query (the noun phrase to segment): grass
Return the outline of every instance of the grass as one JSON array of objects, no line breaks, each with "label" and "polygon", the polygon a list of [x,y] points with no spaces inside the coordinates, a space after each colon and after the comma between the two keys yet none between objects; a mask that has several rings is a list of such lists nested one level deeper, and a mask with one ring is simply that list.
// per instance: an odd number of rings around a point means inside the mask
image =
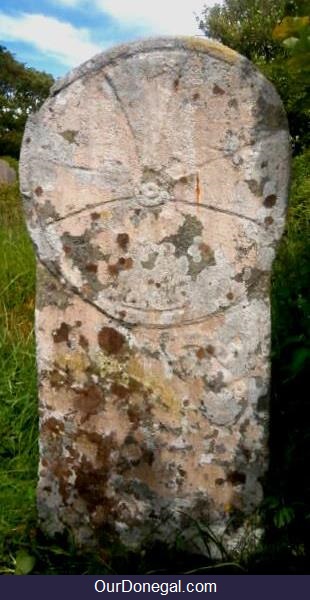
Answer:
[{"label": "grass", "polygon": [[35,492],[38,451],[37,444],[37,404],[33,323],[35,280],[35,261],[32,247],[25,228],[18,191],[18,184],[0,187],[0,210],[2,226],[0,232],[0,272],[0,401],[1,405],[0,416],[0,568],[7,567],[5,552],[7,536],[11,534],[16,535],[22,542],[25,525],[35,518]]},{"label": "grass", "polygon": [[[241,573],[302,573],[309,572],[310,544],[310,480],[309,473],[310,451],[310,404],[304,388],[309,372],[309,304],[310,274],[309,259],[310,181],[309,177],[310,151],[294,159],[292,191],[286,232],[282,240],[274,267],[272,291],[273,343],[273,384],[271,408],[271,463],[262,513],[266,527],[266,539],[262,546],[250,556],[246,548],[236,564],[233,557],[223,555],[223,560],[215,564],[203,558],[187,555],[179,540],[174,548],[164,549],[156,545],[143,555],[126,554],[119,548],[105,548],[97,557],[78,554],[69,538],[51,541],[44,538],[37,524],[35,501],[38,454],[38,425],[34,334],[33,327],[35,284],[35,261],[33,249],[25,228],[17,184],[0,186],[0,213],[1,217],[0,240],[0,548],[0,573],[23,572],[60,574],[71,573],[185,573]],[[199,525],[207,547],[209,540],[205,527]]]}]

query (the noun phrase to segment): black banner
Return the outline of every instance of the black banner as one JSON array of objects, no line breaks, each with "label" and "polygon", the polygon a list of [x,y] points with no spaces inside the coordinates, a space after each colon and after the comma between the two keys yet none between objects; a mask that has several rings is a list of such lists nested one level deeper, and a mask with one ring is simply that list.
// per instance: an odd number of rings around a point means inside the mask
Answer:
[{"label": "black banner", "polygon": [[204,597],[211,594],[222,600],[264,600],[280,598],[284,600],[300,600],[309,598],[310,575],[299,576],[267,575],[246,576],[232,575],[215,576],[211,575],[193,575],[139,576],[135,575],[101,576],[40,576],[1,576],[0,581],[0,598],[14,600],[22,600],[27,597],[33,600],[56,600],[65,599],[80,600],[113,598],[117,594],[125,600],[144,598],[154,599],[167,598],[172,599],[182,594],[183,599],[194,597]]}]

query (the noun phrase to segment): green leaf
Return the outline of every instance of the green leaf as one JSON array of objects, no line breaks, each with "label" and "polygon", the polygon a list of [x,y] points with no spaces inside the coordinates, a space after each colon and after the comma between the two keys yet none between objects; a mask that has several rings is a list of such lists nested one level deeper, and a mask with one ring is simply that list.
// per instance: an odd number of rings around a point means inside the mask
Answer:
[{"label": "green leaf", "polygon": [[290,366],[291,370],[291,371],[294,375],[299,373],[304,367],[306,363],[310,358],[310,351],[308,348],[302,347],[300,348],[299,348],[294,352],[292,362]]},{"label": "green leaf", "polygon": [[285,506],[278,511],[277,512],[274,517],[274,522],[277,528],[282,528],[290,524],[292,520],[293,520],[295,516],[295,512],[293,508],[289,506]]},{"label": "green leaf", "polygon": [[35,564],[35,558],[29,554],[28,553],[28,552],[24,550],[20,550],[17,554],[16,556],[15,563],[15,575],[26,575],[30,573],[33,569]]},{"label": "green leaf", "polygon": [[283,45],[288,48],[290,49],[294,47],[298,41],[298,38],[294,37],[289,37],[283,41]]},{"label": "green leaf", "polygon": [[70,556],[70,553],[62,548],[58,546],[54,545],[50,547],[49,548],[50,552],[51,552],[57,555],[61,555]]},{"label": "green leaf", "polygon": [[280,504],[280,503],[279,499],[274,496],[270,496],[266,498],[264,503],[267,508],[270,509],[278,509]]}]

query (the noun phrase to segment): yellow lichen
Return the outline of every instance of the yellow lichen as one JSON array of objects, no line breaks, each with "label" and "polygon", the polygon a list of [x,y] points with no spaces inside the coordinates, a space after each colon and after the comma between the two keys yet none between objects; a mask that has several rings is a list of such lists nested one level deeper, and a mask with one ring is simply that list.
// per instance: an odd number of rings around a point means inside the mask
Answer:
[{"label": "yellow lichen", "polygon": [[230,48],[221,44],[221,43],[206,38],[190,37],[185,37],[185,36],[181,38],[187,48],[194,51],[203,52],[207,53],[228,63],[233,64],[238,60],[239,54]]},{"label": "yellow lichen", "polygon": [[121,363],[116,359],[101,352],[96,353],[96,363],[99,369],[101,378],[111,378],[116,379],[119,384],[130,387],[130,383],[134,381],[139,384],[140,388],[158,398],[160,404],[165,410],[174,414],[179,414],[181,406],[179,401],[176,397],[174,391],[165,380],[146,372],[142,363],[134,358],[130,359],[127,365]]},{"label": "yellow lichen", "polygon": [[143,384],[145,383],[145,373],[143,368],[142,363],[134,358],[131,358],[128,364],[128,371],[131,377],[132,377],[139,382]]},{"label": "yellow lichen", "polygon": [[145,372],[142,363],[133,358],[129,361],[128,370],[129,375],[138,382],[146,389],[152,392],[156,396],[158,396],[163,407],[173,413],[179,413],[180,409],[180,402],[177,398],[173,390],[165,380],[166,379],[161,379]]},{"label": "yellow lichen", "polygon": [[124,385],[128,385],[129,381],[129,377],[123,365],[116,359],[101,352],[96,353],[95,361],[98,366],[101,377],[113,377],[117,376],[118,382]]},{"label": "yellow lichen", "polygon": [[55,363],[61,370],[68,369],[71,373],[77,383],[83,383],[86,379],[86,369],[90,366],[90,362],[87,356],[84,352],[75,351],[70,353],[62,353],[57,356]]},{"label": "yellow lichen", "polygon": [[100,218],[105,219],[110,219],[112,215],[111,211],[105,210],[101,211],[100,212]]}]

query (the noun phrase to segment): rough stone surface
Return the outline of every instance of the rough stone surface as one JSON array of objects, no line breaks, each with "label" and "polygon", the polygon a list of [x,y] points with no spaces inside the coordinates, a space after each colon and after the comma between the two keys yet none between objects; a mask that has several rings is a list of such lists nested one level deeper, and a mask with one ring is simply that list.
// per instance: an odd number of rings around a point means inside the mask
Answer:
[{"label": "rough stone surface", "polygon": [[0,160],[0,184],[10,184],[15,182],[16,180],[16,175],[15,171],[5,160],[1,159]]},{"label": "rough stone surface", "polygon": [[103,535],[137,549],[155,537],[170,543],[181,532],[190,539],[193,520],[199,519],[222,533],[228,522],[239,526],[251,515],[263,497],[261,482],[267,467],[267,441],[270,329],[269,276],[277,242],[284,228],[289,165],[289,144],[286,118],[275,90],[246,59],[215,42],[192,38],[169,38],[129,44],[97,56],[57,84],[40,111],[29,119],[24,138],[21,161],[21,184],[29,229],[39,257],[36,326],[40,400],[41,453],[38,498],[40,519],[50,535],[70,528],[79,544],[89,546]]}]

